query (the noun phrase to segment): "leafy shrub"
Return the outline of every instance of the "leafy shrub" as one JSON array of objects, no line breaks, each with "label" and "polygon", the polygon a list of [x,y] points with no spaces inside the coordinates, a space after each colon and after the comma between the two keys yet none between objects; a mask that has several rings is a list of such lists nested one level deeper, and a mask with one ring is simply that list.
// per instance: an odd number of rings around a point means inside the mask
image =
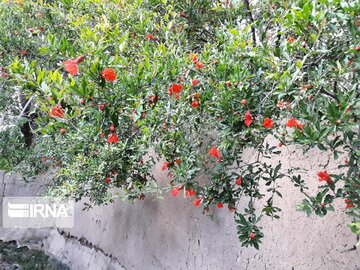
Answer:
[{"label": "leafy shrub", "polygon": [[[323,216],[331,209],[334,198],[344,198],[347,211],[358,223],[360,202],[359,151],[359,43],[358,2],[354,1],[325,0],[317,1],[264,1],[253,5],[246,1],[223,1],[203,0],[185,1],[165,0],[109,1],[64,0],[49,1],[4,2],[1,6],[1,31],[7,34],[0,39],[4,91],[0,106],[7,128],[1,130],[2,146],[0,164],[5,169],[21,170],[24,175],[34,175],[55,167],[56,172],[50,194],[76,198],[89,197],[96,204],[108,203],[120,196],[131,200],[142,199],[149,192],[159,195],[169,189],[175,197],[181,190],[186,197],[193,197],[194,206],[203,206],[207,212],[212,204],[221,209],[226,203],[234,213],[240,240],[245,246],[251,245],[258,249],[263,234],[257,224],[263,214],[278,219],[279,208],[274,205],[274,198],[280,195],[277,180],[288,176],[305,196],[298,208]],[[269,165],[265,158],[280,153],[279,148],[267,145],[264,140],[270,134],[279,140],[280,145],[295,143],[303,146],[305,151],[314,148],[347,157],[347,163],[340,166],[344,173],[317,172],[321,183],[317,195],[308,194],[305,182],[295,170],[283,171],[280,164]],[[169,186],[160,188],[151,170],[157,162],[163,162],[162,168],[169,175]],[[242,153],[249,147],[256,149],[259,155],[250,162]],[[255,210],[254,201],[268,195],[265,207]],[[259,188],[262,182],[269,187],[265,195]],[[15,95],[23,98],[18,106],[13,105]],[[246,207],[240,211],[236,206],[240,199]],[[25,122],[16,124],[19,114]]]}]

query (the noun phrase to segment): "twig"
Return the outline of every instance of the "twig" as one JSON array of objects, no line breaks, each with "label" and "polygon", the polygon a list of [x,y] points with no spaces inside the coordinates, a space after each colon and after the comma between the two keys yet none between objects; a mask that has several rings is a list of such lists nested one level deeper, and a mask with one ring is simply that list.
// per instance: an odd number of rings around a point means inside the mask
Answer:
[{"label": "twig", "polygon": [[244,4],[246,13],[251,23],[252,37],[254,44],[255,46],[256,44],[256,34],[254,24],[254,20],[250,9],[250,5],[248,0],[244,0],[243,2]]},{"label": "twig", "polygon": [[32,96],[27,102],[23,108],[21,112],[18,117],[19,120],[22,116],[23,116],[29,105],[30,105],[34,98],[34,96]]},{"label": "twig", "polygon": [[338,98],[335,94],[329,92],[321,88],[320,91],[322,93],[328,96],[333,98],[334,99],[338,102],[340,103],[339,99]]}]

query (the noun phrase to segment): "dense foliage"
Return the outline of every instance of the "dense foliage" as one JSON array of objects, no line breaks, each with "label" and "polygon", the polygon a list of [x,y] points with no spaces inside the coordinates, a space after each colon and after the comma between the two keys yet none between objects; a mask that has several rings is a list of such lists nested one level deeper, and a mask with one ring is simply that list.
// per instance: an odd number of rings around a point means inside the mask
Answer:
[{"label": "dense foliage", "polygon": [[[28,177],[54,169],[54,182],[49,194],[77,198],[88,197],[96,204],[108,203],[119,197],[142,199],[150,192],[160,196],[165,189],[176,196],[180,190],[187,197],[191,197],[195,206],[202,206],[208,212],[212,204],[221,209],[225,204],[235,214],[240,242],[257,247],[263,235],[257,224],[263,215],[278,219],[279,208],[274,205],[274,198],[280,195],[277,180],[288,176],[305,196],[300,209],[322,215],[333,209],[332,203],[335,198],[345,199],[344,209],[354,217],[353,232],[359,232],[360,212],[359,141],[359,29],[358,15],[360,10],[359,1],[325,0],[268,1],[162,0],[61,0],[57,1],[3,1],[0,7],[0,40],[1,92],[0,165],[2,169],[20,171]],[[283,171],[280,164],[272,164],[265,158],[280,153],[279,148],[263,142],[268,135],[275,136],[281,145],[295,143],[307,150],[316,147],[322,151],[330,151],[336,159],[340,154],[348,159],[341,174],[324,171],[317,172],[320,181],[318,194],[308,194],[306,184],[296,169]],[[153,166],[162,162],[162,169],[168,173],[170,183],[164,188],[159,186],[153,174]],[[258,156],[250,159],[242,154],[249,146],[257,150]],[[266,196],[267,200],[262,209],[255,209],[254,201]],[[265,193],[259,190],[263,182],[268,188]],[[245,208],[236,207],[240,199]]]}]

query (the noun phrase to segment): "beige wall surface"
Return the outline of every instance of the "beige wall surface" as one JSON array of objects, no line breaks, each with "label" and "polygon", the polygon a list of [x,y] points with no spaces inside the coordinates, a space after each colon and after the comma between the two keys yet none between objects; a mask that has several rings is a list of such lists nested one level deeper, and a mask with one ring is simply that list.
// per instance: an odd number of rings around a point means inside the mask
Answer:
[{"label": "beige wall surface", "polygon": [[[76,203],[75,227],[64,232],[53,229],[12,230],[0,228],[0,240],[16,240],[21,244],[36,247],[42,246],[48,252],[69,265],[73,269],[102,269],[153,270],[157,269],[180,270],[266,270],[360,270],[360,251],[353,246],[357,243],[356,237],[347,226],[350,220],[344,213],[344,202],[339,200],[334,203],[336,211],[322,218],[315,216],[306,217],[304,213],[296,211],[296,206],[303,198],[290,181],[284,178],[280,182],[283,199],[278,198],[275,202],[282,210],[279,220],[262,219],[265,236],[259,251],[251,248],[242,248],[237,238],[233,215],[226,209],[211,209],[212,218],[203,214],[201,208],[195,208],[191,202],[179,195],[175,198],[165,193],[163,201],[150,198],[130,204],[126,202],[117,201],[113,204],[105,206],[97,206],[88,211],[82,211],[82,203]],[[313,150],[304,154],[297,146],[281,147],[282,153],[279,157],[271,159],[271,163],[282,162],[284,169],[297,166],[302,168],[301,173],[309,186],[311,193],[315,193],[318,183],[316,173],[320,170],[337,171],[337,165],[344,160],[332,160],[330,155]],[[41,178],[31,184],[25,184],[16,176],[0,176],[0,195],[5,196],[19,196],[40,194],[49,178]],[[159,182],[165,184],[168,180],[159,165],[153,169],[157,172]],[[255,154],[250,150],[243,154],[251,159]],[[260,207],[262,202],[256,202]]]}]

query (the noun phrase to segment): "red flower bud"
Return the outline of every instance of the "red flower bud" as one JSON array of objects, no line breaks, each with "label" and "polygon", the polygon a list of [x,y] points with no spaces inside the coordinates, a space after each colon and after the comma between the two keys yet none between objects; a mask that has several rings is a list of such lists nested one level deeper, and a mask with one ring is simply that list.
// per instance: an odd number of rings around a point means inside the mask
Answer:
[{"label": "red flower bud", "polygon": [[196,196],[194,195],[196,195],[196,191],[192,190],[194,189],[188,188],[186,191],[186,197]]},{"label": "red flower bud", "polygon": [[292,36],[288,38],[288,42],[292,43],[295,42],[295,38]]},{"label": "red flower bud", "polygon": [[199,199],[195,199],[193,202],[193,204],[197,207],[199,207],[202,201],[202,200],[200,197]]},{"label": "red flower bud", "polygon": [[235,181],[236,185],[241,186],[243,183],[243,179],[241,176]]},{"label": "red flower bud", "polygon": [[109,128],[110,131],[115,131],[116,128],[115,128],[114,124],[111,124],[111,126]]},{"label": "red flower bud", "polygon": [[223,208],[223,204],[221,203],[217,203],[216,207],[220,209]]},{"label": "red flower bud", "polygon": [[172,196],[174,196],[174,197],[178,195],[179,189],[179,187],[174,187],[176,188],[173,188],[171,192]]},{"label": "red flower bud", "polygon": [[105,109],[105,104],[100,104],[98,107],[100,111],[104,111]]},{"label": "red flower bud", "polygon": [[144,37],[149,40],[154,40],[155,39],[154,35],[150,34],[148,34]]},{"label": "red flower bud", "polygon": [[164,162],[162,167],[162,171],[166,171],[164,170],[168,169],[168,167],[173,163],[171,162]]},{"label": "red flower bud", "polygon": [[84,55],[82,56],[81,56],[77,58],[74,60],[75,64],[79,64],[85,60],[86,56]]},{"label": "red flower bud", "polygon": [[209,151],[209,155],[215,157],[219,158],[217,159],[222,159],[222,157],[217,147],[213,146],[215,147],[212,147]]},{"label": "red flower bud", "polygon": [[193,100],[191,105],[194,109],[195,108],[199,107],[200,104],[199,103],[197,100]]},{"label": "red flower bud", "polygon": [[193,80],[192,80],[191,84],[192,82],[192,86],[196,86],[201,82],[199,80],[195,79]]},{"label": "red flower bud", "polygon": [[322,171],[318,172],[319,181],[326,181],[328,185],[332,185],[334,183],[330,176],[327,172],[328,171]]},{"label": "red flower bud", "polygon": [[306,88],[304,89],[308,90],[313,88],[313,85],[311,84],[306,84],[302,86],[304,87],[302,88]]},{"label": "red flower bud", "polygon": [[196,68],[200,69],[204,67],[203,63],[202,62],[198,62],[195,64]]},{"label": "red flower bud", "polygon": [[251,115],[250,111],[248,111],[245,113],[244,120],[245,125],[249,127],[251,124],[253,120],[253,116]]}]

